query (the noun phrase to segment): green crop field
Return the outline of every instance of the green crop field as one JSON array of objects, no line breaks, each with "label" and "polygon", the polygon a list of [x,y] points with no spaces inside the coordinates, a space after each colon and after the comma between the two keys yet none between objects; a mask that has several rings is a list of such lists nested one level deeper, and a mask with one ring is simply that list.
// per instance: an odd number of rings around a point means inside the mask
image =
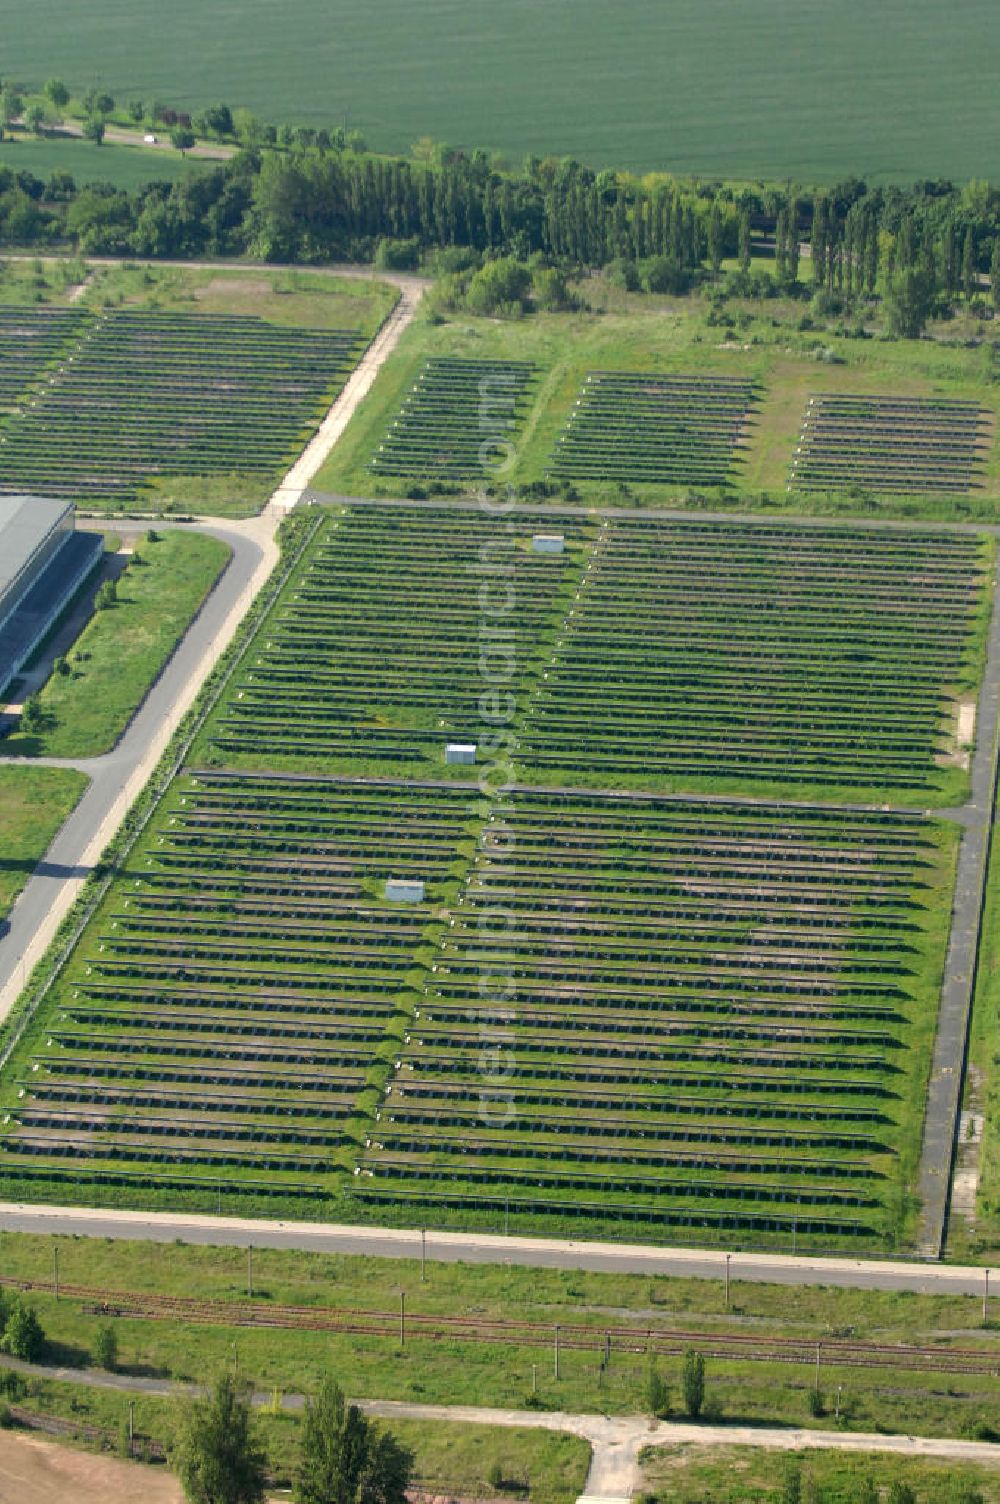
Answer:
[{"label": "green crop field", "polygon": [[460,145],[496,148],[516,159],[528,152],[571,155],[593,164],[735,176],[834,180],[851,174],[890,179],[995,176],[1000,104],[991,83],[1000,61],[1000,23],[991,0],[964,0],[945,11],[936,0],[891,0],[876,7],[859,0],[832,6],[809,0],[791,10],[785,0],[676,0],[661,6],[645,0],[552,0],[543,7],[525,0],[388,0],[376,9],[328,0],[202,4],[178,0],[167,18],[151,0],[99,0],[69,33],[59,0],[37,0],[7,18],[4,72],[31,83],[59,73],[81,91],[96,80],[120,97],[159,97],[183,110],[224,98],[271,120],[360,127],[378,148],[403,148],[426,134]]},{"label": "green crop field", "polygon": [[62,140],[22,138],[0,141],[0,165],[18,173],[27,172],[46,182],[53,173],[69,173],[78,186],[94,182],[110,182],[117,188],[132,191],[151,181],[175,181],[207,170],[216,164],[210,161],[186,157],[173,151],[146,149],[107,142],[99,147],[91,142],[70,138]]}]

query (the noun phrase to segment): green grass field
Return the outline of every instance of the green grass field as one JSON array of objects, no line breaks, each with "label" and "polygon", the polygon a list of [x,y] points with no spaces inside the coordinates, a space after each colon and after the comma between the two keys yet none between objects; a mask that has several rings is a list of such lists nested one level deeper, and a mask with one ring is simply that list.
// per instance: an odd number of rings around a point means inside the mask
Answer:
[{"label": "green grass field", "polygon": [[[216,1324],[122,1316],[114,1320],[123,1372],[150,1373],[184,1382],[203,1380],[234,1355],[262,1391],[297,1392],[311,1389],[329,1366],[356,1397],[521,1408],[531,1391],[532,1365],[537,1365],[537,1395],[546,1409],[634,1414],[644,1410],[650,1359],[643,1349],[648,1330],[757,1338],[780,1336],[804,1342],[807,1361],[779,1363],[710,1359],[707,1390],[728,1420],[832,1427],[837,1383],[842,1385],[842,1413],[853,1429],[961,1436],[990,1415],[992,1376],[963,1374],[960,1379],[897,1367],[837,1366],[832,1351],[824,1353],[821,1384],[830,1411],[820,1418],[809,1415],[807,1394],[815,1376],[811,1344],[849,1335],[858,1341],[997,1350],[997,1331],[982,1331],[978,1296],[933,1296],[801,1286],[790,1309],[788,1287],[732,1281],[730,1313],[726,1314],[722,1282],[477,1264],[438,1264],[429,1258],[421,1281],[419,1260],[366,1258],[254,1249],[254,1300],[268,1310],[280,1306],[389,1313],[389,1335],[240,1325],[246,1304],[247,1257],[244,1249],[0,1234],[0,1265],[7,1280],[51,1282],[54,1246],[58,1246],[61,1297],[36,1289],[29,1296],[53,1345],[51,1357],[73,1369],[89,1363],[101,1317],[85,1313],[71,1286],[109,1293],[145,1292],[224,1303]],[[539,1333],[520,1344],[421,1334],[419,1319],[440,1317],[537,1323]],[[639,1335],[632,1352],[617,1344],[608,1367],[600,1363],[603,1332],[630,1323]],[[661,1356],[656,1362],[671,1387],[674,1412],[680,1409],[677,1356]],[[394,1320],[402,1287],[411,1320],[401,1349]],[[564,1335],[559,1378],[552,1373],[552,1330],[557,1321]],[[580,1326],[594,1338],[589,1348],[573,1347],[571,1329]]]},{"label": "green grass field", "polygon": [[497,148],[515,160],[527,153],[571,154],[592,164],[734,176],[833,180],[851,174],[888,179],[986,176],[995,169],[1000,106],[992,81],[1000,56],[1000,27],[991,0],[965,0],[945,12],[935,0],[891,0],[877,7],[855,0],[834,7],[810,0],[790,10],[785,0],[676,1],[668,6],[628,0],[609,7],[594,0],[553,0],[541,7],[528,0],[424,0],[387,0],[375,10],[337,0],[296,0],[277,8],[263,0],[209,5],[177,0],[167,22],[154,0],[99,0],[71,30],[64,28],[60,0],[40,0],[10,16],[5,33],[5,72],[30,84],[59,73],[80,92],[95,81],[124,98],[157,96],[179,109],[193,109],[222,98],[271,120],[359,127],[377,148],[403,149],[425,133],[458,145]]},{"label": "green grass field", "polygon": [[85,776],[71,770],[0,766],[0,920],[7,913],[54,836],[78,801],[87,783]]},{"label": "green grass field", "polygon": [[869,1478],[884,1492],[893,1482],[908,1484],[922,1504],[955,1504],[959,1499],[979,1497],[986,1504],[995,1504],[1000,1497],[1000,1469],[941,1460],[872,1456],[817,1450],[774,1454],[766,1450],[733,1446],[708,1448],[684,1445],[647,1449],[640,1459],[644,1464],[644,1487],[647,1504],[661,1498],[675,1504],[700,1504],[708,1498],[715,1504],[771,1504],[788,1497],[786,1480],[796,1472],[801,1478],[803,1499],[822,1499],[825,1504],[855,1504]]},{"label": "green grass field", "polygon": [[68,172],[79,186],[94,182],[109,182],[118,188],[131,191],[153,180],[174,182],[218,164],[198,158],[188,158],[177,153],[107,142],[99,147],[93,143],[71,138],[59,139],[38,139],[21,136],[0,141],[0,166],[19,172],[28,172],[45,181],[55,172]]},{"label": "green grass field", "polygon": [[156,540],[141,542],[117,585],[117,605],[95,614],[66,658],[68,673],[54,673],[39,695],[45,721],[38,735],[12,735],[6,749],[10,755],[85,757],[105,753],[114,745],[161,670],[230,556],[228,548],[219,540],[194,533],[168,532]]},{"label": "green grass field", "polygon": [[33,304],[63,306],[88,272],[83,262],[66,258],[55,261],[29,260],[10,260],[0,263],[0,305],[29,305]]}]

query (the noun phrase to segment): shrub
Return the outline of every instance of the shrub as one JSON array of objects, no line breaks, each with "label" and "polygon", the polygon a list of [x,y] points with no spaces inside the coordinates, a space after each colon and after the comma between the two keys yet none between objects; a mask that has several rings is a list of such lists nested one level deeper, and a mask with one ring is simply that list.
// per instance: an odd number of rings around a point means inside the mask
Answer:
[{"label": "shrub", "polygon": [[524,311],[525,303],[531,284],[531,277],[527,268],[514,258],[506,257],[489,262],[472,275],[465,296],[465,306],[470,313],[487,316],[492,315],[514,316]]},{"label": "shrub", "polygon": [[824,1399],[822,1392],[819,1388],[814,1387],[809,1390],[808,1399],[808,1404],[810,1415],[815,1418],[820,1418],[825,1414]]},{"label": "shrub", "polygon": [[660,1419],[667,1419],[670,1413],[669,1398],[669,1387],[655,1366],[651,1366],[647,1382],[647,1403],[650,1414]]},{"label": "shrub", "polygon": [[0,1395],[9,1400],[17,1401],[23,1398],[27,1392],[27,1384],[22,1375],[11,1369],[2,1368],[0,1372]]},{"label": "shrub", "polygon": [[983,1420],[977,1420],[963,1427],[963,1432],[968,1435],[970,1439],[987,1442],[1000,1442],[1000,1430]]},{"label": "shrub", "polygon": [[687,290],[690,282],[690,275],[676,263],[666,257],[659,256],[646,259],[640,263],[639,274],[642,287],[646,292],[661,294],[665,293],[678,294]]},{"label": "shrub", "polygon": [[112,608],[117,604],[117,586],[114,579],[108,579],[100,586],[95,599],[95,610],[101,610]]},{"label": "shrub", "polygon": [[382,237],[379,241],[375,253],[374,264],[378,269],[406,271],[416,269],[420,260],[420,243],[417,238],[401,239]]},{"label": "shrub", "polygon": [[481,257],[473,247],[450,246],[438,249],[433,255],[433,267],[438,276],[453,276],[478,269],[481,264]]},{"label": "shrub", "polygon": [[637,291],[640,285],[638,268],[633,260],[622,258],[617,258],[607,263],[604,269],[604,277],[610,285],[619,289],[627,291]]},{"label": "shrub", "polygon": [[701,1412],[705,1397],[705,1364],[704,1355],[690,1348],[684,1355],[682,1370],[682,1387],[686,1414],[692,1419],[697,1419]]},{"label": "shrub", "polygon": [[802,1494],[802,1484],[801,1467],[797,1462],[793,1461],[787,1464],[784,1470],[781,1489],[781,1504],[801,1504]]},{"label": "shrub", "polygon": [[3,1340],[0,1346],[11,1356],[22,1361],[37,1362],[43,1356],[45,1348],[45,1337],[43,1329],[35,1311],[21,1301],[16,1301],[7,1319]]},{"label": "shrub", "polygon": [[44,720],[44,712],[38,695],[31,695],[23,706],[20,719],[20,729],[30,735],[37,733],[43,728]]},{"label": "shrub", "polygon": [[575,301],[570,292],[565,278],[562,272],[555,268],[545,268],[535,272],[533,282],[533,294],[537,307],[547,311],[557,311],[570,309],[575,306]]},{"label": "shrub", "polygon": [[99,1328],[94,1342],[94,1358],[97,1366],[109,1372],[114,1372],[118,1365],[118,1340],[116,1331],[110,1323],[106,1323]]}]

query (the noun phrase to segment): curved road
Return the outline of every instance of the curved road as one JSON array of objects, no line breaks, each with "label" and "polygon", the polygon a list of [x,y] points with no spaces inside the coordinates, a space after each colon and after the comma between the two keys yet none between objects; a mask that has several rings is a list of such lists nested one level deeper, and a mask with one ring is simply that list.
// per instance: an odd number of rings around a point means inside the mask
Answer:
[{"label": "curved road", "polygon": [[[10,1013],[34,966],[40,961],[89,874],[153,772],[172,735],[279,559],[274,536],[281,518],[305,495],[308,482],[321,466],[412,319],[428,282],[421,277],[379,272],[378,279],[398,286],[401,296],[337,396],[322,424],[259,516],[238,523],[202,517],[195,525],[230,545],[234,557],[114,750],[98,758],[53,764],[78,768],[92,781],[20,895],[6,925],[0,926],[0,1022]],[[358,279],[375,275],[366,267],[321,268],[329,274]],[[231,263],[162,263],[223,269]],[[88,258],[96,264],[116,264],[115,258]]]},{"label": "curved road", "polygon": [[30,878],[0,932],[0,1021],[6,1016],[104,848],[149,777],[173,733],[276,561],[277,549],[270,538],[273,522],[256,518],[247,523],[209,523],[202,528],[232,548],[231,560],[115,749],[103,756],[75,761],[0,758],[0,765],[52,765],[78,768],[89,776],[91,783]]}]

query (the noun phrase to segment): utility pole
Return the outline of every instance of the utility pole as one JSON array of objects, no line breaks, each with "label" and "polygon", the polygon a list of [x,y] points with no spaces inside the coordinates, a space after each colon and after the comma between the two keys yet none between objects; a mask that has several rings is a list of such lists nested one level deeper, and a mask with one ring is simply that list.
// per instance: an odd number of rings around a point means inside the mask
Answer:
[{"label": "utility pole", "polygon": [[248,1243],[247,1254],[247,1291],[249,1300],[253,1298],[253,1269],[252,1265],[253,1245]]},{"label": "utility pole", "polygon": [[532,1362],[532,1392],[533,1394],[537,1393],[537,1364]]},{"label": "utility pole", "polygon": [[730,1265],[731,1255],[728,1251],[725,1256],[725,1308],[728,1313],[730,1307]]},{"label": "utility pole", "polygon": [[988,1323],[989,1278],[990,1272],[988,1266],[984,1271],[984,1289],[982,1313],[982,1320],[984,1328]]},{"label": "utility pole", "polygon": [[611,1334],[607,1330],[605,1334],[604,1357],[604,1365],[606,1369],[610,1367],[611,1353]]},{"label": "utility pole", "polygon": [[557,1381],[560,1377],[560,1328],[557,1323],[554,1330],[554,1376]]},{"label": "utility pole", "polygon": [[128,1432],[129,1454],[131,1458],[133,1452],[134,1430],[134,1400],[129,1400],[128,1405]]},{"label": "utility pole", "polygon": [[838,1384],[837,1388],[837,1392],[835,1412],[835,1420],[839,1423],[840,1413],[842,1388],[842,1384]]},{"label": "utility pole", "polygon": [[426,1229],[421,1227],[421,1269],[420,1276],[422,1282],[426,1277]]},{"label": "utility pole", "polygon": [[58,1253],[58,1246],[54,1244],[53,1249],[53,1274],[54,1294],[56,1299],[59,1300],[59,1276]]},{"label": "utility pole", "polygon": [[818,1394],[820,1384],[820,1372],[821,1350],[821,1344],[817,1342],[816,1349],[815,1387]]},{"label": "utility pole", "polygon": [[400,1345],[402,1348],[405,1344],[405,1291],[400,1288],[399,1339]]}]

